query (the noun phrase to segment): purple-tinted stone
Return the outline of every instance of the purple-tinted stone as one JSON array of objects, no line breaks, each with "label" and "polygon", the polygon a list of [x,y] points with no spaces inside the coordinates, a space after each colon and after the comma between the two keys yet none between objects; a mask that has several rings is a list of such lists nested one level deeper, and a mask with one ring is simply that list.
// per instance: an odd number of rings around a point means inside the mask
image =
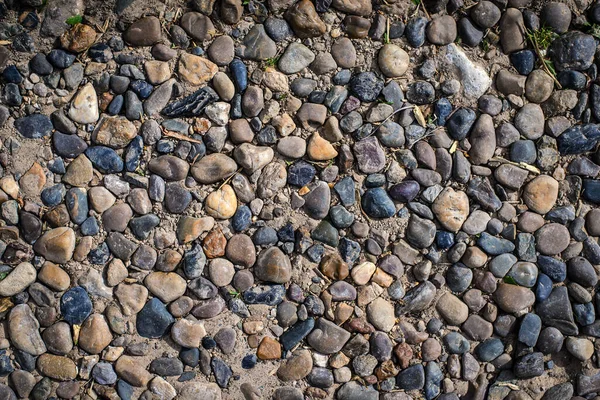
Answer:
[{"label": "purple-tinted stone", "polygon": [[398,201],[405,202],[411,202],[417,195],[420,189],[418,182],[412,180],[408,180],[394,185],[389,189],[389,193],[392,198]]}]

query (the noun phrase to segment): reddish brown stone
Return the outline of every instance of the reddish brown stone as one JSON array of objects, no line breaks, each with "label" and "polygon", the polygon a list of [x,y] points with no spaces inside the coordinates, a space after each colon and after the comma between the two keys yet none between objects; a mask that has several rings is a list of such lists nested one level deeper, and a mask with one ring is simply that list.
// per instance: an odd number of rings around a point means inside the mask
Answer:
[{"label": "reddish brown stone", "polygon": [[207,258],[214,258],[221,257],[225,255],[225,249],[227,244],[227,240],[220,229],[214,229],[204,238],[203,243],[203,249]]},{"label": "reddish brown stone", "polygon": [[366,334],[375,332],[375,328],[363,317],[359,318],[355,318],[349,321],[344,325],[345,329],[346,329],[352,332],[356,332]]},{"label": "reddish brown stone", "polygon": [[337,253],[331,253],[324,256],[320,264],[320,268],[322,273],[326,276],[331,279],[339,280],[343,280],[349,275],[349,271],[348,266],[341,258]]},{"label": "reddish brown stone", "polygon": [[413,356],[413,352],[410,346],[406,343],[399,343],[394,349],[394,353],[397,359],[398,359],[398,363],[403,370],[408,367]]}]

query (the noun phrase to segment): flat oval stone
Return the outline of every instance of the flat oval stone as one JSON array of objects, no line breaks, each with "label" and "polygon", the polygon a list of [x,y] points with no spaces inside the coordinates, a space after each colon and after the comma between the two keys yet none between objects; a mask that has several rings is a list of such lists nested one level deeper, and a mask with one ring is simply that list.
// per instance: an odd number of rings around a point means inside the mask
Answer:
[{"label": "flat oval stone", "polygon": [[221,153],[213,153],[202,158],[192,166],[191,171],[192,176],[199,182],[203,184],[211,184],[227,178],[236,171],[238,167],[235,161],[229,157]]},{"label": "flat oval stone", "polygon": [[41,114],[32,114],[15,120],[14,126],[21,135],[27,138],[34,139],[42,138],[51,134],[53,127],[51,120],[48,116]]},{"label": "flat oval stone", "polygon": [[535,303],[535,295],[530,289],[514,285],[504,283],[500,283],[494,295],[494,299],[501,309],[509,313],[513,313],[529,307]]},{"label": "flat oval stone", "polygon": [[152,159],[148,164],[149,170],[154,173],[169,181],[176,181],[185,179],[189,169],[189,164],[185,161],[177,157],[169,155],[163,155]]},{"label": "flat oval stone", "polygon": [[33,265],[27,262],[22,262],[15,267],[0,283],[0,296],[5,297],[11,297],[23,291],[31,284],[35,282],[37,273]]}]

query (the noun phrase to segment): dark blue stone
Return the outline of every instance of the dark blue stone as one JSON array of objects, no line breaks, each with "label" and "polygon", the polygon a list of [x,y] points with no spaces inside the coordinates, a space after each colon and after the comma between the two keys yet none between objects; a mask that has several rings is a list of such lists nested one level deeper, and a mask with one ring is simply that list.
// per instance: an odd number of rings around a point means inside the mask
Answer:
[{"label": "dark blue stone", "polygon": [[88,218],[80,225],[80,227],[82,235],[87,236],[93,236],[99,233],[99,225],[97,219],[93,216],[92,216]]},{"label": "dark blue stone", "polygon": [[418,390],[422,389],[425,383],[425,378],[424,369],[422,364],[416,364],[405,369],[398,374],[396,378],[396,382],[399,388],[403,389],[407,391],[414,390]]},{"label": "dark blue stone", "polygon": [[128,172],[135,172],[139,166],[140,161],[143,150],[143,137],[138,135],[131,141],[126,150],[124,155],[125,161],[125,167]]},{"label": "dark blue stone", "polygon": [[149,83],[143,80],[136,80],[130,84],[130,86],[131,90],[137,94],[141,99],[145,99],[149,97],[153,90],[153,86]]},{"label": "dark blue stone", "polygon": [[206,262],[206,257],[203,251],[202,247],[199,243],[195,242],[193,246],[190,250],[185,251],[183,259],[183,269],[186,276],[190,279],[192,279],[200,277],[204,269]]},{"label": "dark blue stone", "polygon": [[512,144],[510,148],[510,160],[517,163],[522,162],[530,164],[533,164],[537,158],[537,150],[535,144],[532,140],[518,140]]},{"label": "dark blue stone", "polygon": [[452,106],[447,98],[440,98],[435,104],[434,113],[436,117],[436,124],[439,126],[444,126],[448,118],[452,112]]},{"label": "dark blue stone", "polygon": [[539,255],[537,259],[537,264],[541,272],[542,272],[555,282],[562,282],[566,279],[567,271],[566,264],[559,260],[549,256]]},{"label": "dark blue stone", "polygon": [[76,55],[72,54],[60,49],[52,49],[47,56],[47,60],[53,65],[58,68],[63,69],[67,68],[73,64],[76,58]]},{"label": "dark blue stone", "polygon": [[327,95],[327,92],[323,91],[315,90],[311,92],[308,98],[308,101],[312,103],[319,104],[323,104]]},{"label": "dark blue stone", "polygon": [[600,204],[600,180],[584,179],[583,184],[583,198],[586,200],[591,202],[595,204]]},{"label": "dark blue stone", "polygon": [[595,148],[600,140],[600,125],[596,124],[587,124],[585,125],[577,125],[570,128],[563,132],[557,139],[558,149],[561,155],[578,154],[590,151]]},{"label": "dark blue stone", "polygon": [[569,70],[565,71],[562,71],[556,76],[563,89],[567,89],[582,90],[586,87],[587,81],[586,75],[578,71]]},{"label": "dark blue stone", "polygon": [[211,367],[213,371],[217,384],[222,388],[226,388],[228,385],[233,373],[230,367],[221,359],[213,355],[211,362]]},{"label": "dark blue stone", "polygon": [[477,241],[478,246],[482,248],[485,252],[491,255],[498,255],[508,253],[512,253],[515,248],[514,244],[508,240],[492,236],[486,232],[483,232]]},{"label": "dark blue stone", "polygon": [[39,75],[43,76],[51,74],[53,71],[53,67],[48,61],[46,57],[43,53],[38,53],[31,59],[29,63],[31,71]]},{"label": "dark blue stone", "polygon": [[5,104],[9,106],[17,106],[21,105],[23,99],[22,98],[18,85],[11,83],[7,83],[4,87],[2,92],[4,101]]},{"label": "dark blue stone", "polygon": [[476,119],[476,115],[474,111],[470,109],[466,108],[461,108],[455,112],[452,116],[448,118],[446,125],[448,133],[453,139],[457,140],[461,140],[466,138],[472,127]]},{"label": "dark blue stone", "polygon": [[547,299],[550,295],[552,291],[552,281],[546,274],[540,273],[538,276],[537,282],[535,290],[536,301],[541,302]]},{"label": "dark blue stone", "polygon": [[422,46],[425,41],[425,29],[428,23],[428,19],[423,17],[415,17],[408,21],[404,32],[408,42],[411,46],[416,48]]},{"label": "dark blue stone", "polygon": [[541,329],[542,325],[541,318],[537,315],[532,313],[528,313],[522,319],[520,328],[518,334],[518,340],[523,343],[529,347],[534,347],[537,342]]},{"label": "dark blue stone", "polygon": [[444,343],[448,349],[451,354],[463,354],[469,351],[470,345],[468,340],[464,336],[457,332],[449,332],[443,339]]},{"label": "dark blue stone", "polygon": [[197,56],[201,56],[205,54],[205,50],[200,47],[196,46],[197,47],[192,48],[190,52],[192,52],[190,53]]},{"label": "dark blue stone", "polygon": [[91,264],[99,265],[103,265],[107,263],[111,255],[110,250],[107,244],[104,242],[92,249],[88,255],[88,259]]},{"label": "dark blue stone", "polygon": [[363,102],[371,102],[375,101],[383,89],[384,85],[384,81],[380,79],[372,72],[363,72],[354,76],[349,83],[349,88],[353,95]]},{"label": "dark blue stone", "polygon": [[214,348],[218,345],[217,344],[213,337],[209,336],[205,336],[202,340],[202,344],[203,348],[209,350]]},{"label": "dark blue stone", "polygon": [[371,188],[380,187],[384,186],[386,182],[386,178],[384,174],[371,174],[369,175],[368,175],[364,182],[364,183],[367,188]]},{"label": "dark blue stone", "polygon": [[168,311],[164,303],[163,303],[157,298],[153,298],[148,301],[137,315],[136,320],[136,327],[139,335],[148,338],[160,338],[167,332],[171,324],[175,322],[174,318]]},{"label": "dark blue stone", "polygon": [[277,141],[277,134],[275,128],[271,125],[267,125],[259,131],[259,133],[255,136],[257,144],[265,146],[274,145]]},{"label": "dark blue stone", "polygon": [[545,219],[565,225],[574,220],[576,216],[575,214],[575,210],[573,206],[566,206],[560,207],[554,209],[550,211],[545,215]]},{"label": "dark blue stone", "polygon": [[306,254],[309,260],[314,263],[319,263],[321,260],[324,254],[325,250],[324,246],[320,244],[316,244],[312,246],[307,250]]},{"label": "dark blue stone", "polygon": [[357,242],[344,237],[340,240],[340,244],[338,249],[343,260],[348,263],[352,264],[359,258],[361,250],[360,244]]},{"label": "dark blue stone", "polygon": [[316,170],[314,166],[309,163],[305,161],[298,161],[290,166],[288,169],[288,178],[287,180],[290,185],[301,187],[305,186],[313,180],[316,174]]},{"label": "dark blue stone", "polygon": [[287,351],[293,348],[309,334],[313,330],[315,323],[315,319],[309,318],[305,320],[297,323],[282,334],[279,339],[282,346],[285,351]]},{"label": "dark blue stone", "polygon": [[501,355],[504,351],[504,346],[501,340],[497,338],[489,338],[484,341],[478,345],[475,349],[475,353],[481,362],[489,362],[495,359]]},{"label": "dark blue stone", "polygon": [[510,58],[511,62],[517,71],[522,75],[529,75],[533,70],[535,66],[535,62],[536,58],[534,52],[526,49],[511,53]]},{"label": "dark blue stone", "polygon": [[160,224],[160,219],[157,215],[153,214],[148,214],[143,216],[132,218],[129,222],[129,226],[131,231],[135,237],[139,240],[145,240],[150,234],[153,228],[154,228]]},{"label": "dark blue stone", "polygon": [[243,93],[247,87],[248,83],[248,73],[247,68],[243,62],[239,58],[235,58],[229,65],[229,67],[237,93]]},{"label": "dark blue stone", "polygon": [[352,205],[356,202],[355,183],[351,176],[347,176],[343,178],[338,182],[334,186],[334,190],[338,195],[342,204],[347,207]]},{"label": "dark blue stone", "polygon": [[435,398],[440,394],[441,390],[441,383],[443,379],[444,375],[440,368],[438,363],[431,361],[426,364],[425,370],[425,385],[424,389],[425,395],[426,400],[431,400]]},{"label": "dark blue stone", "polygon": [[41,197],[43,204],[50,207],[55,206],[59,204],[63,201],[64,197],[66,194],[66,190],[65,186],[61,183],[52,186],[45,189],[41,192]]},{"label": "dark blue stone", "polygon": [[56,174],[64,174],[66,171],[66,169],[63,158],[58,157],[48,162],[48,169],[52,172]]},{"label": "dark blue stone", "polygon": [[283,242],[294,242],[295,238],[295,232],[292,224],[288,223],[281,228],[280,229],[277,234],[278,235],[278,239]]},{"label": "dark blue stone", "polygon": [[86,219],[89,211],[87,195],[86,191],[80,188],[73,188],[68,190],[65,197],[65,202],[72,221],[78,225],[82,224]]},{"label": "dark blue stone", "polygon": [[183,363],[183,364],[194,368],[198,365],[199,361],[200,353],[198,348],[182,348],[179,354],[179,357]]},{"label": "dark blue stone", "polygon": [[175,144],[173,141],[166,139],[162,139],[157,142],[156,147],[157,152],[164,154],[172,153],[173,152],[175,148]]},{"label": "dark blue stone", "polygon": [[343,69],[337,73],[333,76],[332,80],[335,85],[347,85],[351,78],[351,71],[347,69]]},{"label": "dark blue stone", "polygon": [[260,286],[256,286],[244,292],[244,301],[248,304],[263,304],[273,306],[277,305],[282,302],[285,295],[285,287],[282,285],[264,285]]},{"label": "dark blue stone", "polygon": [[252,237],[252,239],[255,245],[262,246],[276,244],[278,240],[277,236],[277,232],[272,227],[264,226],[257,229]]},{"label": "dark blue stone", "polygon": [[596,50],[596,41],[593,36],[576,31],[570,31],[560,36],[553,41],[549,49],[548,54],[554,62],[554,65],[557,71],[568,70],[585,70],[593,64],[594,57]]},{"label": "dark blue stone", "polygon": [[0,353],[0,376],[5,377],[3,376],[8,376],[10,373],[14,371],[14,367],[12,365],[10,358],[6,353],[6,350],[1,350]]},{"label": "dark blue stone", "polygon": [[38,139],[47,136],[52,132],[53,128],[52,122],[48,116],[41,114],[33,114],[18,119],[13,123],[18,132],[23,136],[30,139]]},{"label": "dark blue stone", "polygon": [[461,38],[463,44],[470,47],[475,47],[479,45],[483,39],[484,32],[477,27],[469,18],[465,17],[459,19],[457,25],[459,37]]},{"label": "dark blue stone", "polygon": [[473,279],[473,274],[472,270],[461,264],[454,264],[447,270],[446,275],[446,283],[449,288],[454,292],[462,293],[467,290]]},{"label": "dark blue stone", "polygon": [[56,131],[52,136],[55,153],[62,157],[71,158],[75,158],[85,151],[88,147],[87,143],[77,135],[66,134]]},{"label": "dark blue stone", "polygon": [[231,107],[230,116],[233,119],[238,119],[243,117],[243,114],[241,104],[241,95],[240,93],[236,93],[232,99],[230,105],[231,103]]},{"label": "dark blue stone", "polygon": [[252,213],[249,207],[245,205],[241,205],[236,211],[232,219],[232,228],[237,232],[242,232],[249,228],[251,224]]},{"label": "dark blue stone", "polygon": [[363,196],[361,201],[363,210],[372,218],[391,218],[396,212],[395,205],[383,188],[375,188],[371,189],[368,189]]},{"label": "dark blue stone", "polygon": [[118,380],[117,383],[116,387],[117,393],[122,400],[130,400],[133,398],[134,390],[133,386],[123,380]]},{"label": "dark blue stone", "polygon": [[177,380],[179,382],[184,382],[192,380],[196,377],[196,372],[192,371],[187,371],[183,373],[182,373]]},{"label": "dark blue stone", "polygon": [[330,208],[329,215],[331,219],[332,224],[338,229],[342,229],[350,227],[354,220],[354,215],[341,205],[336,205]]},{"label": "dark blue stone", "polygon": [[194,162],[199,160],[206,155],[206,146],[202,140],[202,136],[196,134],[191,137],[198,141],[193,143],[190,151],[187,158],[188,162]]},{"label": "dark blue stone", "polygon": [[18,70],[15,65],[8,65],[4,70],[2,74],[2,77],[6,83],[10,83],[19,84],[23,81],[23,77],[22,76]]},{"label": "dark blue stone", "polygon": [[119,94],[119,95],[115,96],[111,102],[110,103],[107,109],[107,113],[110,115],[116,115],[120,114],[123,108],[124,104],[124,99],[123,95]]},{"label": "dark blue stone", "polygon": [[106,63],[111,60],[113,56],[111,48],[107,44],[101,43],[97,43],[93,45],[88,49],[88,56],[93,60],[91,61],[102,63]]},{"label": "dark blue stone", "polygon": [[86,290],[82,287],[76,286],[63,294],[60,301],[60,311],[64,320],[73,325],[80,325],[91,314],[93,307],[89,296]]},{"label": "dark blue stone", "polygon": [[587,326],[593,324],[595,321],[595,311],[593,303],[589,302],[584,304],[573,304],[573,309],[575,318],[577,322],[582,326]]},{"label": "dark blue stone", "polygon": [[[265,22],[264,25],[266,33],[275,41],[278,42],[282,41],[293,36],[294,33],[288,23],[282,18],[268,17]],[[249,9],[251,7],[249,4]]]},{"label": "dark blue stone", "polygon": [[36,359],[34,356],[21,350],[15,348],[14,351],[15,360],[20,367],[22,369],[26,371],[31,372],[35,369]]},{"label": "dark blue stone", "polygon": [[124,166],[121,158],[113,149],[103,146],[94,146],[88,148],[85,152],[86,155],[90,160],[95,168],[106,174],[121,172]]},{"label": "dark blue stone", "polygon": [[254,368],[257,363],[258,360],[256,355],[254,354],[247,354],[242,360],[241,365],[243,369],[250,369]]},{"label": "dark blue stone", "polygon": [[128,119],[132,121],[139,120],[143,114],[143,107],[142,103],[136,94],[132,90],[127,90],[124,95],[125,99],[125,115]]},{"label": "dark blue stone", "polygon": [[437,231],[436,234],[436,244],[439,250],[444,250],[448,249],[453,246],[455,242],[454,234],[452,232],[444,231]]}]

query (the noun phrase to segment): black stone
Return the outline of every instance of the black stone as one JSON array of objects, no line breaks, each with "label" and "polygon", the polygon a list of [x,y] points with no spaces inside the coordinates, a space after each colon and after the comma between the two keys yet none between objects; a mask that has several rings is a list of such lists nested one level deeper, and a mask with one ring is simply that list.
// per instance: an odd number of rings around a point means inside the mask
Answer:
[{"label": "black stone", "polygon": [[294,347],[307,336],[313,330],[315,323],[314,319],[310,318],[303,321],[297,323],[281,335],[279,340],[282,345],[284,350],[289,350]]},{"label": "black stone", "polygon": [[171,325],[175,320],[169,312],[164,304],[157,298],[153,298],[147,302],[140,312],[137,314],[136,325],[137,330],[140,336],[148,338],[160,338],[166,333]]},{"label": "black stone", "polygon": [[80,325],[91,314],[93,307],[89,296],[86,290],[82,287],[76,286],[63,294],[60,301],[60,311],[64,320],[74,325]]},{"label": "black stone", "polygon": [[183,116],[192,117],[201,115],[207,105],[219,99],[219,97],[213,89],[207,86],[202,88],[190,95],[180,100],[178,100],[169,104],[162,110],[162,114],[169,117],[178,117]]}]

